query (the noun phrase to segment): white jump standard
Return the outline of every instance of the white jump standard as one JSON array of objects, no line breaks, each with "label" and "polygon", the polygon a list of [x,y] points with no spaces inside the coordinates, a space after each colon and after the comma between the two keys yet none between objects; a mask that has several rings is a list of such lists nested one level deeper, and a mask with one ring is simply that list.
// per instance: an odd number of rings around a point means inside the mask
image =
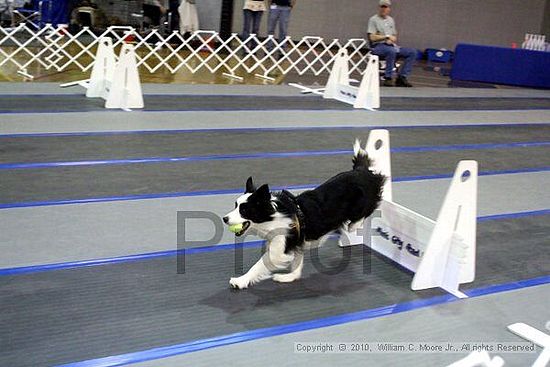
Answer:
[{"label": "white jump standard", "polygon": [[[391,177],[389,132],[385,130],[374,130],[370,133],[366,148],[368,155],[374,162],[374,169],[387,177],[383,193],[383,199],[379,207],[379,214],[367,219],[364,224],[367,232],[361,228],[351,233],[346,233],[348,242],[342,239],[340,244],[353,245],[365,244],[377,252],[415,273],[410,289],[417,290],[439,287],[459,298],[467,298],[465,294],[459,291],[459,284],[471,282],[475,279],[477,183],[477,161],[460,161],[457,167],[436,221],[430,219],[393,201]],[[365,237],[357,234],[362,232]]]}]

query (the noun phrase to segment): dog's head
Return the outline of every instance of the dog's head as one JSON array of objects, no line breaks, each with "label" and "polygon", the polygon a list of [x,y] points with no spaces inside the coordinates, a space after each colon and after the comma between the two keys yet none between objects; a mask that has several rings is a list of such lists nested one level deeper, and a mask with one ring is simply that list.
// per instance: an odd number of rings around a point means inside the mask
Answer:
[{"label": "dog's head", "polygon": [[237,236],[242,236],[251,226],[260,225],[264,223],[272,221],[275,211],[270,192],[269,185],[265,184],[256,189],[253,183],[252,177],[249,177],[246,183],[245,193],[238,198],[235,203],[235,209],[223,217],[223,221],[229,226],[238,224],[242,224],[242,230],[236,233]]}]

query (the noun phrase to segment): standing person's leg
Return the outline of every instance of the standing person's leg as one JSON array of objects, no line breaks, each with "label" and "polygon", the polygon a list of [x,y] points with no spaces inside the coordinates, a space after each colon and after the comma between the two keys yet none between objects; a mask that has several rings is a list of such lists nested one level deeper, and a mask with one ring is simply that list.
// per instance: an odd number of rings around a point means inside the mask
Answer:
[{"label": "standing person's leg", "polygon": [[288,26],[290,18],[291,11],[291,7],[286,7],[282,9],[281,10],[281,14],[279,20],[279,42],[283,42],[286,37],[288,33]]},{"label": "standing person's leg", "polygon": [[380,43],[373,48],[372,53],[383,58],[386,62],[385,77],[386,81],[391,81],[394,66],[397,55],[397,51],[395,47]]},{"label": "standing person's leg", "polygon": [[[279,13],[280,13],[278,8],[274,9],[273,8],[269,10],[268,27],[268,35],[273,36],[274,36],[275,32],[276,25],[280,15]],[[268,42],[267,47],[267,48],[270,52],[274,47],[274,43],[272,42]]]},{"label": "standing person's leg", "polygon": [[[250,35],[250,28],[252,24],[252,19],[253,15],[251,10],[247,9],[243,9],[243,30],[241,36],[243,42],[247,41],[246,40]],[[246,48],[243,48],[243,56],[247,54],[247,52]],[[247,43],[246,46],[251,47],[252,47],[252,45]]]},{"label": "standing person's leg", "polygon": [[179,21],[180,23],[179,17],[179,13],[178,8],[180,4],[180,0],[170,0],[169,3],[169,10],[171,14],[171,18],[170,31],[179,30]]},{"label": "standing person's leg", "polygon": [[244,9],[243,12],[243,27],[242,36],[243,40],[244,40],[249,37],[250,33],[250,29],[252,20],[252,11],[248,9]]},{"label": "standing person's leg", "polygon": [[[281,9],[281,14],[279,20],[279,43],[283,43],[288,33],[288,26],[290,18],[291,11],[291,7],[285,7]],[[285,44],[282,48],[282,50],[285,50],[287,45]]]},{"label": "standing person's leg", "polygon": [[[259,39],[259,30],[263,13],[263,11],[255,11],[254,13],[253,11],[252,26],[252,33],[256,35],[256,39]],[[254,39],[252,42],[251,48],[255,48],[257,44],[257,43]]]},{"label": "standing person's leg", "polygon": [[417,54],[416,50],[412,48],[401,48],[397,56],[404,59],[403,65],[400,69],[396,83],[397,86],[411,87],[412,85],[407,81],[407,77],[410,75],[413,66],[416,60]]},{"label": "standing person's leg", "polygon": [[255,11],[254,13],[253,11],[253,16],[252,33],[259,35],[259,31],[261,23],[262,15],[263,15],[263,11]]}]

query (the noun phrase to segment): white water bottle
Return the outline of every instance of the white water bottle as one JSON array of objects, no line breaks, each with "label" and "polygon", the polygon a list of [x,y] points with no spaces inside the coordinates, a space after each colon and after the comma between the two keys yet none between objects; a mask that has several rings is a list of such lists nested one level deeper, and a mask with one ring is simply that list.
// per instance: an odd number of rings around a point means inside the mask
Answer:
[{"label": "white water bottle", "polygon": [[525,40],[524,38],[522,45],[521,43],[521,48],[525,49],[523,50],[527,49],[527,43],[529,40],[529,33],[525,33]]},{"label": "white water bottle", "polygon": [[541,35],[537,35],[537,39],[536,48],[537,51],[541,51],[542,49],[542,37]]},{"label": "white water bottle", "polygon": [[546,37],[545,35],[539,35],[538,46],[537,50],[542,51],[546,50],[545,49]]}]

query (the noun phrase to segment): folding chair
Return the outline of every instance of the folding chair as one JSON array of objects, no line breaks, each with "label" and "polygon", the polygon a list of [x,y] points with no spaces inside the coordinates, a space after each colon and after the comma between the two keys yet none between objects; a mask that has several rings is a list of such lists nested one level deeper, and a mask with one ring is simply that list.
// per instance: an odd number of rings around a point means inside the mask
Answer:
[{"label": "folding chair", "polygon": [[[46,22],[44,20],[42,15],[47,6],[51,8],[52,4],[50,0],[31,0],[29,1],[14,1],[14,9],[12,12],[12,25],[15,26],[22,23],[25,23],[36,29],[40,29]],[[23,6],[16,6],[21,4],[19,3],[24,3]]]}]

